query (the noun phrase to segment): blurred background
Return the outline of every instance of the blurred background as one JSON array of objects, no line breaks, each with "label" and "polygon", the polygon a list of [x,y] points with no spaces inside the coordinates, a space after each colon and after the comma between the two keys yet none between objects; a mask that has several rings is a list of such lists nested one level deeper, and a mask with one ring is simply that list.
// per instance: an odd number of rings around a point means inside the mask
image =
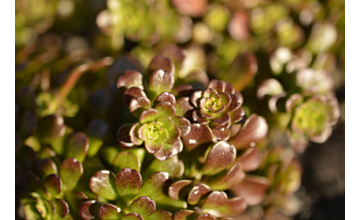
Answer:
[{"label": "blurred background", "polygon": [[[37,94],[36,104],[40,106],[36,114],[45,115],[52,111],[49,105],[53,97],[51,92],[60,86],[75,67],[88,62],[110,56],[114,58],[114,63],[105,74],[100,72],[98,76],[106,77],[106,81],[98,83],[95,87],[107,86],[108,90],[92,93],[91,99],[96,105],[106,106],[107,101],[103,98],[114,89],[118,77],[124,70],[131,69],[141,70],[149,65],[151,59],[169,45],[176,45],[186,49],[186,57],[183,64],[177,73],[179,81],[201,88],[205,86],[209,79],[216,78],[230,82],[244,97],[244,106],[247,113],[255,113],[265,117],[269,125],[269,137],[263,146],[291,145],[302,166],[301,187],[293,193],[296,198],[296,206],[288,201],[279,205],[283,211],[271,217],[260,217],[259,210],[255,207],[237,219],[295,219],[328,220],[345,219],[345,0],[51,0],[15,0],[15,12],[15,84],[16,94],[24,94],[23,86],[30,86]],[[287,134],[287,120],[284,115],[268,106],[273,98],[280,99],[285,92],[288,96],[298,93],[311,95],[315,92],[325,96],[331,94],[336,97],[339,106],[338,121],[321,141],[309,135],[306,140]],[[85,123],[85,118],[75,122],[74,118],[81,109],[73,103],[84,103],[85,88],[81,87],[69,95],[69,100],[63,109],[66,122],[78,128]],[[85,78],[81,83],[92,82],[93,78]],[[84,101],[74,102],[78,99]]]}]

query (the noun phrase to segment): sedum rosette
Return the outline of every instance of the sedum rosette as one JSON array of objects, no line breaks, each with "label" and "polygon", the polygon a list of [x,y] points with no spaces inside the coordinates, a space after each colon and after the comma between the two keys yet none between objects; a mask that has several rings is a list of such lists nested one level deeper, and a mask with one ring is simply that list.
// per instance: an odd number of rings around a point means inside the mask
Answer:
[{"label": "sedum rosette", "polygon": [[211,80],[204,91],[197,91],[192,94],[190,101],[194,108],[192,115],[192,120],[197,123],[208,124],[210,128],[220,130],[218,131],[223,131],[229,128],[233,124],[239,122],[244,117],[245,113],[241,106],[243,99],[240,93],[234,90],[233,86],[229,83],[223,81],[215,80]]},{"label": "sedum rosette", "polygon": [[190,123],[185,117],[176,116],[175,101],[175,96],[170,93],[174,83],[174,78],[172,74],[165,70],[156,70],[150,77],[148,89],[144,91],[146,87],[143,83],[143,75],[138,72],[132,71],[128,71],[118,79],[118,87],[122,92],[124,89],[124,103],[129,106],[130,112],[139,119],[137,123],[124,125],[118,132],[118,141],[121,146],[127,148],[144,144],[146,150],[160,160],[168,159],[182,151],[183,145],[180,137],[189,133],[190,129]]}]

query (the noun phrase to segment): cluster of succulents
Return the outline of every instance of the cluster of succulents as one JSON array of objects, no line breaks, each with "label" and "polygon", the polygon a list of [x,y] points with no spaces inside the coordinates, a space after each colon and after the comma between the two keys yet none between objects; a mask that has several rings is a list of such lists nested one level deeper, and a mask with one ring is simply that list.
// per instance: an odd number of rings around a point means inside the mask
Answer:
[{"label": "cluster of succulents", "polygon": [[[60,95],[62,101],[70,91],[64,92],[64,87],[77,93],[76,87],[81,87],[81,82],[74,88],[68,88],[77,83],[73,76],[79,74],[79,69],[86,70],[84,64],[74,69],[46,106],[38,106],[43,100],[43,92],[36,93],[29,87],[20,88],[16,101],[17,109],[16,116],[16,165],[18,187],[21,188],[19,212],[26,218],[63,219],[79,218],[86,219],[98,218],[103,219],[173,219],[184,219],[188,218],[211,219],[238,215],[246,209],[246,201],[241,197],[229,197],[224,191],[240,183],[245,178],[247,172],[255,169],[261,158],[246,157],[246,150],[265,137],[267,130],[267,124],[263,118],[254,114],[247,119],[241,105],[243,101],[241,94],[235,91],[229,83],[212,79],[203,90],[196,90],[190,85],[176,85],[174,65],[170,58],[159,55],[153,59],[147,71],[143,73],[132,70],[128,70],[121,74],[116,83],[118,90],[112,91],[124,101],[130,123],[117,124],[113,127],[101,110],[105,113],[106,96],[99,94],[91,110],[87,113],[91,120],[87,126],[81,127],[81,118],[87,106],[80,107],[72,116],[66,115],[66,104],[56,98]],[[91,102],[96,98],[92,94],[85,98]],[[119,128],[115,137],[110,133]],[[80,99],[72,104],[77,106],[82,100]],[[122,116],[115,114],[121,122]],[[96,106],[99,101],[102,105]]]},{"label": "cluster of succulents", "polygon": [[94,1],[72,0],[46,1],[16,1],[15,112],[15,130],[16,216],[26,219],[82,219],[181,220],[192,219],[205,220],[236,219],[249,214],[257,217],[270,216],[278,212],[291,216],[300,211],[301,203],[295,192],[300,188],[302,170],[299,157],[311,142],[322,143],[327,140],[340,116],[339,104],[334,91],[343,86],[345,51],[344,3],[340,0],[326,2],[314,1],[293,1],[171,0],[156,1],[112,0]]}]

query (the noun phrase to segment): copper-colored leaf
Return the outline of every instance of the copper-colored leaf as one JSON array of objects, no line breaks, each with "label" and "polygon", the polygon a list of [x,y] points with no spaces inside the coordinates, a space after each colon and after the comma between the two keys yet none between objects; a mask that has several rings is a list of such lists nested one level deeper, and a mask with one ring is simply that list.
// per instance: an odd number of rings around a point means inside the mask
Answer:
[{"label": "copper-colored leaf", "polygon": [[225,111],[218,116],[213,118],[211,125],[216,129],[220,130],[224,130],[229,128],[231,124],[231,118],[229,113]]},{"label": "copper-colored leaf", "polygon": [[145,93],[141,88],[137,87],[132,87],[128,89],[124,92],[123,98],[124,102],[127,106],[129,106],[132,99],[135,98],[142,97],[146,97],[146,95]]},{"label": "copper-colored leaf", "polygon": [[136,97],[138,98],[132,98],[129,104],[129,109],[132,114],[136,117],[139,117],[143,110],[148,109],[151,107],[151,101],[146,97]]},{"label": "copper-colored leaf", "polygon": [[234,146],[224,141],[221,141],[212,146],[209,153],[208,152],[207,158],[202,170],[202,173],[206,175],[214,175],[220,172],[230,166],[234,161],[236,157],[236,150]]},{"label": "copper-colored leaf", "polygon": [[247,175],[243,181],[239,184],[231,188],[231,190],[235,195],[243,197],[248,205],[254,205],[258,204],[262,201],[264,197],[266,192],[270,186],[270,182],[268,178]]},{"label": "copper-colored leaf", "polygon": [[128,70],[123,75],[119,77],[117,83],[117,87],[122,94],[125,90],[126,90],[132,87],[137,87],[143,90],[144,89],[143,84],[143,78],[142,74],[136,71],[132,70]]},{"label": "copper-colored leaf", "polygon": [[256,170],[259,166],[262,160],[262,154],[260,150],[258,148],[254,147],[252,148],[250,148],[243,153],[236,161],[241,162],[242,166],[242,169],[246,172],[250,172]]},{"label": "copper-colored leaf", "polygon": [[157,55],[151,60],[148,69],[151,73],[152,72],[159,70],[165,70],[174,75],[174,65],[170,59],[166,57],[159,55]]},{"label": "copper-colored leaf", "polygon": [[218,141],[225,141],[229,139],[231,135],[231,133],[230,129],[223,130],[221,131],[217,129],[212,129],[212,131],[214,138]]},{"label": "copper-colored leaf", "polygon": [[168,102],[172,104],[173,105],[175,105],[176,101],[175,97],[172,93],[166,92],[164,92],[162,93],[155,98],[154,103],[155,106],[160,103],[164,102]]},{"label": "copper-colored leaf", "polygon": [[208,186],[204,184],[199,183],[194,186],[189,193],[188,196],[187,200],[190,205],[196,205],[203,196],[211,192],[211,188]]},{"label": "copper-colored leaf", "polygon": [[242,128],[238,134],[235,134],[237,135],[228,141],[233,144],[236,148],[236,149],[240,149],[245,147],[249,147],[251,143],[255,143],[265,138],[268,130],[268,126],[264,118],[255,114],[252,114],[245,122]]},{"label": "copper-colored leaf", "polygon": [[199,124],[191,124],[189,134],[183,137],[183,139],[184,143],[188,150],[192,150],[200,145],[204,144],[208,144],[212,142],[213,138],[212,133],[210,129],[207,125]]},{"label": "copper-colored leaf", "polygon": [[171,185],[168,190],[168,195],[169,193],[170,198],[177,200],[179,199],[179,192],[185,187],[191,184],[193,182],[190,180],[180,180],[178,181],[177,181],[172,184]]},{"label": "copper-colored leaf", "polygon": [[210,176],[206,178],[204,178],[204,183],[205,183],[211,187],[211,189],[216,190],[226,190],[230,188],[235,185],[239,184],[245,177],[245,174],[242,168],[242,167],[241,163],[235,163],[229,170],[225,172],[225,174],[220,173],[220,174],[214,176]]},{"label": "copper-colored leaf", "polygon": [[117,141],[120,146],[124,148],[130,148],[134,146],[134,143],[131,141],[129,132],[133,125],[134,124],[124,124],[119,130],[117,134]]}]

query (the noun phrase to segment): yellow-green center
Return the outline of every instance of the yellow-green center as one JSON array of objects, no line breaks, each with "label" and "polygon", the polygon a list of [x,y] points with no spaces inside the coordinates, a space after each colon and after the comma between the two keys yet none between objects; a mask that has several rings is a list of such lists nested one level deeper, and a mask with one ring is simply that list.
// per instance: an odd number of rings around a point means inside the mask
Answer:
[{"label": "yellow-green center", "polygon": [[160,122],[156,122],[158,121],[154,122],[150,122],[147,126],[147,130],[146,135],[148,139],[152,140],[156,140],[159,136],[159,135],[163,133],[162,125],[164,125]]}]

